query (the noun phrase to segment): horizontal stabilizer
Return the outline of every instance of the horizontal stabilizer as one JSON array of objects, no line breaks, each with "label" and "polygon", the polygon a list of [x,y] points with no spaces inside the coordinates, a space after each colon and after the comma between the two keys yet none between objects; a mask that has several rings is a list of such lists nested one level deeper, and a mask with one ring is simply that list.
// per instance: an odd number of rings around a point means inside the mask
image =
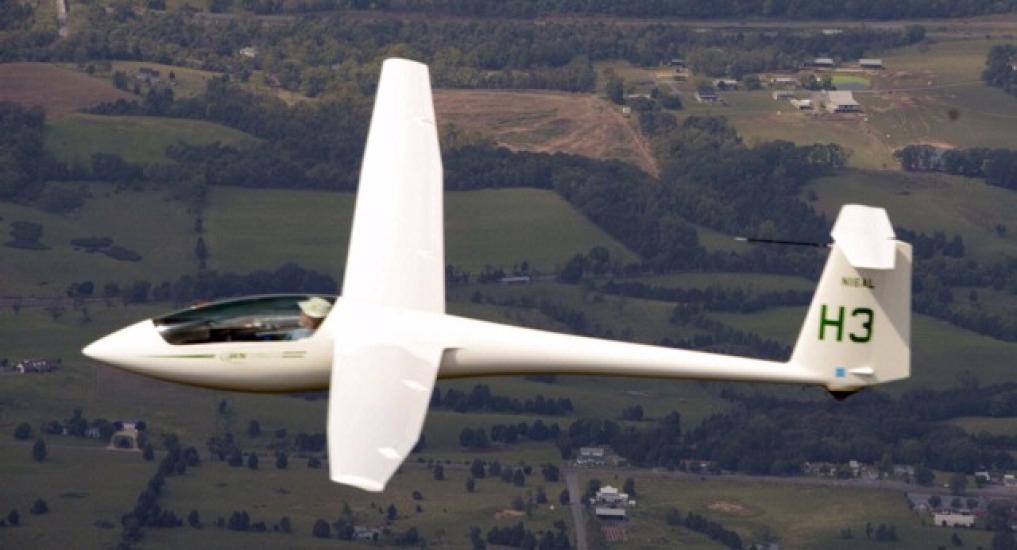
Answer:
[{"label": "horizontal stabilizer", "polygon": [[885,208],[849,204],[842,207],[831,232],[834,241],[844,254],[849,264],[854,268],[887,270],[894,268],[896,252],[895,234]]}]

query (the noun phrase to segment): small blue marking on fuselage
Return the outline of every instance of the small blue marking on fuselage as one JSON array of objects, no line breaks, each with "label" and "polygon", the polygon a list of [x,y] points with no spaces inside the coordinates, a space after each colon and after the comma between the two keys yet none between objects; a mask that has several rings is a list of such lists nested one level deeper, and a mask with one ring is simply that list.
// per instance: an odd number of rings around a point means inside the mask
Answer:
[{"label": "small blue marking on fuselage", "polygon": [[843,367],[837,367],[835,370],[835,377],[839,378],[843,378],[846,377],[846,369]]}]

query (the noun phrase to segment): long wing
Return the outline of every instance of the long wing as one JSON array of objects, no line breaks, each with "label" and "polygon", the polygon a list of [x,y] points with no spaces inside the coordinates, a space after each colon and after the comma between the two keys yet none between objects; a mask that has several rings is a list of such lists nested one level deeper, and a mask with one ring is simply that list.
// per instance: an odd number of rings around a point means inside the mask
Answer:
[{"label": "long wing", "polygon": [[427,65],[400,59],[388,59],[383,65],[362,167],[342,293],[345,298],[371,303],[437,312],[445,311],[444,278],[442,168]]},{"label": "long wing", "polygon": [[413,336],[421,327],[404,321],[406,310],[445,313],[444,279],[442,169],[427,66],[411,61],[390,58],[383,64],[361,175],[343,287],[341,314],[327,324],[335,343],[329,402],[328,437],[330,475],[333,481],[380,492],[419,438],[443,350],[420,342]]},{"label": "long wing", "polygon": [[352,333],[337,341],[332,371],[328,421],[328,443],[330,476],[333,481],[372,491],[382,491],[385,485],[417,442],[423,425],[442,354],[441,349],[404,342],[386,341],[387,336],[375,329],[383,329],[381,319],[366,313],[352,320],[345,328]]}]

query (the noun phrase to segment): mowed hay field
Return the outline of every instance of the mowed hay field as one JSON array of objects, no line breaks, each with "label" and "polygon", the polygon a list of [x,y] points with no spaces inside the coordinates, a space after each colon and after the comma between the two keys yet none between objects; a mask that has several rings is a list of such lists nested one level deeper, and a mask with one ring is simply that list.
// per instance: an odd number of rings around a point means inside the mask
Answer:
[{"label": "mowed hay field", "polygon": [[[832,177],[820,179],[809,187],[819,197],[814,206],[832,220],[843,204],[854,203],[878,205],[887,209],[892,222],[913,231],[921,231],[930,235],[936,231],[961,235],[968,255],[986,262],[995,261],[1001,253],[1013,255],[1017,250],[1017,192],[989,185],[980,179],[932,173],[876,172],[851,171]],[[997,225],[1004,225],[1008,229],[1002,237],[996,231]]]},{"label": "mowed hay field", "polygon": [[[355,198],[354,194],[308,191],[255,190],[219,187],[212,190],[206,223],[211,267],[224,271],[242,272],[277,267],[287,261],[327,273],[338,273],[345,260]],[[510,268],[526,260],[536,269],[550,271],[562,266],[576,253],[585,253],[593,246],[605,246],[622,262],[635,261],[635,255],[591,223],[553,192],[533,189],[507,189],[447,193],[445,207],[446,261],[460,269],[478,272],[486,266]]]},{"label": "mowed hay field", "polygon": [[[606,471],[582,473],[581,486],[589,479],[598,479],[604,484],[620,486],[629,475],[635,479],[638,506],[629,511],[627,548],[675,548],[689,539],[690,531],[666,525],[668,509],[676,508],[684,515],[691,512],[705,516],[739,533],[744,544],[759,542],[768,534],[777,538],[781,548],[828,550],[866,549],[881,545],[865,537],[865,523],[894,525],[899,538],[893,548],[922,549],[952,546],[949,539],[954,530],[922,526],[920,516],[911,511],[904,495],[900,492],[838,487],[820,487],[801,485],[703,479],[669,479],[661,475]],[[958,530],[967,547],[989,546],[992,534],[984,531]],[[840,535],[843,529],[851,529],[854,538],[845,541]]]},{"label": "mowed hay field", "polygon": [[[47,436],[48,458],[43,464],[34,462],[31,455],[33,440],[18,443],[6,433],[0,440],[0,508],[5,516],[12,509],[18,509],[21,526],[2,528],[0,544],[3,548],[54,548],[99,549],[115,547],[121,536],[120,517],[132,509],[140,492],[154,473],[156,464],[143,461],[139,453],[107,451],[97,445],[77,439]],[[50,510],[46,515],[33,515],[28,512],[38,498],[45,500]]]},{"label": "mowed hay field", "polygon": [[951,40],[893,50],[882,55],[887,70],[876,75],[876,88],[872,93],[857,93],[857,98],[864,106],[873,127],[888,146],[895,149],[911,143],[930,143],[948,146],[1017,148],[1017,134],[1013,130],[1017,122],[1017,98],[983,83],[980,78],[988,51],[996,44],[1012,42],[980,38],[968,40]]},{"label": "mowed hay field", "polygon": [[46,135],[46,148],[59,159],[72,162],[87,163],[95,153],[118,154],[128,162],[145,163],[168,162],[165,152],[167,147],[181,142],[193,145],[211,144],[216,142],[237,147],[242,147],[255,143],[257,139],[238,130],[206,121],[142,116],[105,116],[85,114],[71,114],[48,124]]},{"label": "mowed hay field", "polygon": [[541,152],[561,152],[582,155],[597,159],[616,159],[634,164],[650,173],[657,174],[656,162],[643,138],[620,112],[621,108],[593,95],[541,92],[508,92],[484,90],[436,90],[434,94],[435,107],[439,125],[451,124],[472,131],[491,136],[499,143],[511,148]]},{"label": "mowed hay field", "polygon": [[[99,293],[104,282],[111,281],[129,283],[141,279],[157,282],[174,279],[183,273],[195,271],[197,265],[193,253],[196,236],[193,232],[193,217],[187,214],[182,203],[168,199],[165,190],[117,191],[114,185],[90,182],[78,184],[71,183],[49,184],[84,188],[95,197],[85,201],[83,208],[69,214],[55,214],[11,203],[0,203],[0,244],[8,240],[7,234],[13,222],[24,221],[43,225],[41,241],[48,250],[24,250],[0,245],[0,296],[63,296],[69,282],[95,281]],[[120,261],[105,255],[77,250],[69,243],[73,238],[108,237],[117,245],[136,252],[143,257],[139,262]]]},{"label": "mowed hay field", "polygon": [[[546,484],[537,470],[522,488],[491,478],[477,480],[475,493],[468,493],[464,488],[469,471],[461,468],[463,457],[454,465],[445,467],[445,481],[435,481],[431,472],[423,465],[405,464],[383,493],[373,494],[328,482],[326,469],[308,469],[302,459],[292,459],[287,470],[277,470],[267,456],[256,472],[245,468],[231,468],[221,463],[207,463],[167,482],[167,497],[159,503],[170,509],[187,511],[195,508],[208,524],[239,509],[247,509],[253,521],[264,520],[271,526],[284,514],[290,517],[294,527],[292,535],[239,533],[209,526],[202,530],[183,529],[165,533],[154,532],[146,541],[145,548],[178,548],[184,546],[216,548],[229,548],[253,545],[298,548],[364,547],[364,543],[354,544],[314,538],[310,532],[316,519],[333,521],[342,514],[343,504],[349,504],[358,525],[387,526],[395,533],[405,532],[409,527],[416,527],[432,548],[471,549],[468,534],[469,526],[480,526],[484,534],[493,526],[510,526],[522,520],[531,531],[552,530],[556,520],[571,524],[568,508],[557,505],[557,496],[564,487],[562,482]],[[544,486],[552,505],[534,505],[532,516],[505,514],[515,496],[526,500],[528,493],[535,494],[538,486]],[[399,517],[388,525],[384,512],[391,503],[396,507]],[[423,498],[419,501],[411,499],[413,491],[419,491]]]},{"label": "mowed hay field", "polygon": [[84,73],[50,64],[40,63],[10,63],[0,65],[0,101],[11,101],[27,106],[40,106],[46,110],[48,118],[56,118],[78,110],[104,102],[120,99],[134,99],[133,95],[115,88],[109,82],[89,76]]}]

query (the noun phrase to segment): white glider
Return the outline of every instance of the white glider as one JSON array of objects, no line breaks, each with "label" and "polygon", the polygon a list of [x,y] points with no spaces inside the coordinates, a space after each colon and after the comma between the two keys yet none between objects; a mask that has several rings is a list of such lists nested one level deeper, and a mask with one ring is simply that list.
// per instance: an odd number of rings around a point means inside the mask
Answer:
[{"label": "white glider", "polygon": [[334,304],[316,332],[304,338],[292,338],[303,295],[269,295],[222,301],[139,322],[92,343],[82,351],[86,356],[147,376],[197,386],[252,392],[292,392],[329,389],[328,454],[331,480],[371,491],[381,491],[418,440],[436,379],[530,373],[587,374],[767,382],[819,385],[838,395],[910,376],[911,246],[896,239],[884,209],[855,205],[843,206],[832,232],[831,251],[790,361],[778,362],[559,334],[457,317],[445,314],[442,169],[427,66],[411,61],[389,58],[383,66],[363,164],[341,297],[326,297]]}]

